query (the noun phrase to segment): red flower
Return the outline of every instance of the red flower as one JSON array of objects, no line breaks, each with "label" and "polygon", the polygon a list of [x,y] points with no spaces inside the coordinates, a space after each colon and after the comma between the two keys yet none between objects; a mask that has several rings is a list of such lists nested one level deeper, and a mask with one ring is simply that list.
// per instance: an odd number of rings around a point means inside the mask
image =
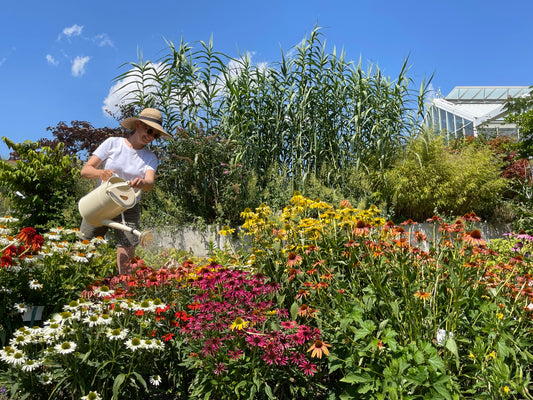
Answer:
[{"label": "red flower", "polygon": [[26,244],[27,245],[31,245],[35,236],[37,235],[37,231],[32,227],[24,227],[16,236],[16,238],[20,240]]},{"label": "red flower", "polygon": [[172,340],[175,334],[171,333],[168,333],[164,335],[163,334],[162,339],[166,342],[168,342]]}]

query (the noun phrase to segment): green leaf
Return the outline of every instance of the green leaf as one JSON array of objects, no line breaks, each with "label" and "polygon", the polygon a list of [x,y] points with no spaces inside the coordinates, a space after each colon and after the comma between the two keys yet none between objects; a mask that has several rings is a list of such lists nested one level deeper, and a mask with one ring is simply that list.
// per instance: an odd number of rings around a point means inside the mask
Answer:
[{"label": "green leaf", "polygon": [[120,388],[126,378],[126,374],[120,374],[115,378],[113,386],[113,395],[112,399],[114,400],[118,400],[119,398],[119,394]]},{"label": "green leaf", "polygon": [[450,337],[448,337],[446,341],[445,347],[455,356],[456,362],[456,367],[459,368],[459,357],[458,352],[457,345],[454,339]]},{"label": "green leaf", "polygon": [[290,310],[291,319],[296,320],[298,315],[299,306],[297,302],[294,302],[291,307]]},{"label": "green leaf", "polygon": [[448,400],[452,400],[452,397],[450,393],[446,387],[441,383],[437,382],[433,383],[433,388],[441,395],[446,399]]},{"label": "green leaf", "polygon": [[350,383],[364,383],[373,382],[373,378],[367,374],[362,375],[360,374],[351,373],[340,379],[341,382]]}]

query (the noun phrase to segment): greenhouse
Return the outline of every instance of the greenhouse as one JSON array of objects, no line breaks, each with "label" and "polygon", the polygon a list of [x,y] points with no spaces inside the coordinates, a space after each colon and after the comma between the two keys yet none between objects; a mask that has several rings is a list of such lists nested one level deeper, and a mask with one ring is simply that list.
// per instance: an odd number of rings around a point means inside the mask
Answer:
[{"label": "greenhouse", "polygon": [[426,123],[436,131],[445,133],[450,137],[477,136],[482,133],[492,137],[503,135],[515,136],[520,138],[520,133],[514,124],[505,121],[506,110],[505,106],[506,100],[510,97],[528,96],[531,89],[527,86],[457,86],[445,97],[438,95],[433,99],[426,118]]}]

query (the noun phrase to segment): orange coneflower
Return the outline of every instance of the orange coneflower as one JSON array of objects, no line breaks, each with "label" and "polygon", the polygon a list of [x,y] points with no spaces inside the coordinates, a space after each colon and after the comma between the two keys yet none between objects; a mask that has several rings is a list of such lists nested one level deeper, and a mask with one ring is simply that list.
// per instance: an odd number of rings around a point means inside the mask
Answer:
[{"label": "orange coneflower", "polygon": [[442,218],[436,215],[431,216],[433,217],[427,219],[426,222],[432,223],[436,223],[442,221]]},{"label": "orange coneflower", "polygon": [[306,351],[308,352],[312,351],[311,356],[312,357],[313,357],[321,358],[323,353],[324,354],[328,357],[329,353],[328,347],[331,347],[331,345],[327,343],[320,340],[316,340],[315,343]]},{"label": "orange coneflower", "polygon": [[298,315],[301,316],[311,316],[317,311],[304,304],[303,304],[299,307],[298,311]]},{"label": "orange coneflower", "polygon": [[288,256],[287,266],[291,267],[291,266],[300,264],[302,261],[302,257],[299,255],[293,252],[290,252]]},{"label": "orange coneflower", "polygon": [[355,227],[353,231],[354,234],[358,236],[366,235],[369,231],[370,229],[370,225],[366,223],[366,222],[362,220],[358,220]]},{"label": "orange coneflower", "polygon": [[429,292],[419,291],[415,293],[414,296],[422,300],[425,300],[429,299],[430,295],[430,293]]},{"label": "orange coneflower", "polygon": [[481,237],[481,232],[477,229],[474,230],[466,233],[463,237],[464,241],[468,244],[475,245],[480,245],[485,244],[485,242]]}]

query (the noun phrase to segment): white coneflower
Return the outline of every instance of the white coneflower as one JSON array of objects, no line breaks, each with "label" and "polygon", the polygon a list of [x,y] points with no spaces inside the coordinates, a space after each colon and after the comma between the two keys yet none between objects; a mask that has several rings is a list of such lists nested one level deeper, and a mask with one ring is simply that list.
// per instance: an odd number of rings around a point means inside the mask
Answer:
[{"label": "white coneflower", "polygon": [[111,324],[113,320],[109,314],[103,314],[99,316],[100,323],[98,324],[103,325],[109,325]]},{"label": "white coneflower", "polygon": [[65,355],[74,352],[77,346],[75,342],[67,341],[60,344],[58,344],[53,348],[59,353]]},{"label": "white coneflower", "polygon": [[47,240],[52,241],[57,241],[61,240],[61,235],[57,233],[49,233],[44,235]]},{"label": "white coneflower", "polygon": [[34,279],[29,281],[29,288],[33,290],[41,290],[43,287],[43,285],[36,280]]},{"label": "white coneflower", "polygon": [[52,252],[56,253],[63,254],[67,253],[69,251],[69,247],[68,242],[63,242],[59,243],[53,243],[51,248]]},{"label": "white coneflower", "polygon": [[136,337],[130,339],[125,342],[126,347],[131,350],[134,351],[138,350],[143,348],[143,344],[142,340]]},{"label": "white coneflower", "polygon": [[82,322],[88,324],[90,328],[91,327],[95,327],[100,325],[101,323],[101,322],[98,315],[91,315],[85,318],[84,318]]},{"label": "white coneflower", "polygon": [[18,311],[20,313],[24,313],[28,311],[29,310],[28,306],[27,306],[22,303],[15,303],[14,305],[14,309]]},{"label": "white coneflower", "polygon": [[8,346],[3,347],[5,348],[0,349],[0,360],[5,362],[7,363],[8,358],[16,351],[17,351],[16,347]]},{"label": "white coneflower", "polygon": [[87,257],[86,258],[84,253],[74,253],[71,255],[71,259],[76,262],[86,263],[89,261]]},{"label": "white coneflower", "polygon": [[95,391],[91,391],[85,396],[81,397],[81,400],[102,400],[102,397]]},{"label": "white coneflower", "polygon": [[11,234],[12,230],[8,228],[5,226],[0,226],[0,235],[6,235],[6,236]]},{"label": "white coneflower", "polygon": [[26,335],[22,334],[24,335],[18,335],[10,339],[10,345],[14,347],[19,346],[23,346],[32,342],[32,339],[30,335]]},{"label": "white coneflower", "polygon": [[115,291],[104,285],[104,286],[94,288],[93,290],[94,294],[100,297],[111,296]]},{"label": "white coneflower", "polygon": [[161,341],[159,340],[144,339],[142,344],[141,347],[145,349],[154,349],[159,350],[163,349],[163,345]]},{"label": "white coneflower", "polygon": [[124,328],[117,328],[115,329],[107,328],[105,333],[107,337],[111,340],[124,340],[127,336],[129,332],[129,330]]},{"label": "white coneflower", "polygon": [[62,325],[56,322],[54,322],[43,328],[43,339],[45,339],[45,341],[50,342],[60,337],[65,333]]},{"label": "white coneflower", "polygon": [[92,243],[96,245],[107,244],[108,242],[107,240],[100,236],[99,236],[92,239],[91,240]]},{"label": "white coneflower", "polygon": [[27,264],[33,264],[37,261],[37,257],[32,256],[34,255],[28,254],[30,255],[26,255],[23,260]]},{"label": "white coneflower", "polygon": [[162,381],[162,380],[161,376],[157,375],[152,375],[154,376],[150,376],[150,383],[154,386],[159,386]]},{"label": "white coneflower", "polygon": [[3,217],[0,217],[0,223],[4,224],[7,223],[17,222],[20,220],[17,218],[13,217],[9,215],[7,215]]},{"label": "white coneflower", "polygon": [[53,383],[52,373],[46,373],[41,375],[40,374],[39,381],[44,385],[49,385]]},{"label": "white coneflower", "polygon": [[12,264],[9,268],[10,272],[15,273],[20,272],[22,270],[22,266],[19,264]]},{"label": "white coneflower", "polygon": [[41,362],[34,360],[28,359],[22,366],[22,370],[26,372],[31,372],[38,368],[42,365]]},{"label": "white coneflower", "polygon": [[6,352],[5,362],[12,365],[21,365],[25,363],[26,362],[26,358],[22,351],[21,351],[17,349],[11,352],[7,353]]}]

